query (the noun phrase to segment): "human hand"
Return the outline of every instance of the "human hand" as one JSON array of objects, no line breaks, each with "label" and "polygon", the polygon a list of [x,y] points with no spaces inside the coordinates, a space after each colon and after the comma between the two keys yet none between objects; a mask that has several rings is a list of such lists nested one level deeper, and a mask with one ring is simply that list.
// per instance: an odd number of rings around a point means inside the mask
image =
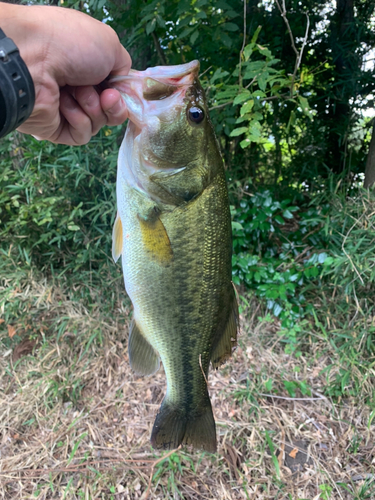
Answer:
[{"label": "human hand", "polygon": [[123,123],[127,117],[127,108],[119,92],[110,88],[99,93],[94,87],[102,82],[109,75],[127,75],[131,66],[131,59],[112,28],[78,11],[59,7],[41,6],[25,6],[0,3],[0,22],[7,36],[13,39],[33,78],[35,89],[35,105],[32,114],[17,130],[56,143],[75,145],[85,144],[105,125],[113,126]]}]

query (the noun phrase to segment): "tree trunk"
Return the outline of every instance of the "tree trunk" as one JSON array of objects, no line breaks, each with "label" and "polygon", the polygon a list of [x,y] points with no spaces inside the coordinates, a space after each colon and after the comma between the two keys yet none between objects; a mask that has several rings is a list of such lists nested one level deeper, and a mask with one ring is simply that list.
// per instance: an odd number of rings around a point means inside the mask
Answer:
[{"label": "tree trunk", "polygon": [[346,146],[347,138],[351,125],[351,110],[350,99],[355,92],[356,84],[356,76],[358,72],[359,62],[354,50],[353,43],[355,46],[355,31],[354,0],[337,0],[336,5],[336,12],[330,26],[331,31],[330,42],[332,53],[333,62],[335,66],[335,84],[332,90],[331,101],[328,118],[330,122],[328,136],[328,147],[327,162],[330,167],[335,173],[339,173],[346,169]]},{"label": "tree trunk", "polygon": [[374,186],[375,182],[375,118],[373,122],[372,138],[371,136],[370,146],[367,158],[366,164],[364,184],[364,187],[367,188]]}]

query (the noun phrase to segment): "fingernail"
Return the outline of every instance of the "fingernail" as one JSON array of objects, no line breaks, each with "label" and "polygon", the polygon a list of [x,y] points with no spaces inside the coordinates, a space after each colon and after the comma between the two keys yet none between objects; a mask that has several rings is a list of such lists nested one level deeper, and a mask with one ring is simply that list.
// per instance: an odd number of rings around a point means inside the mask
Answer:
[{"label": "fingernail", "polygon": [[96,91],[92,91],[86,98],[86,105],[90,107],[97,106],[99,103],[99,97]]},{"label": "fingernail", "polygon": [[124,104],[122,101],[122,99],[120,99],[110,108],[109,108],[107,112],[114,115],[119,114],[123,109]]}]

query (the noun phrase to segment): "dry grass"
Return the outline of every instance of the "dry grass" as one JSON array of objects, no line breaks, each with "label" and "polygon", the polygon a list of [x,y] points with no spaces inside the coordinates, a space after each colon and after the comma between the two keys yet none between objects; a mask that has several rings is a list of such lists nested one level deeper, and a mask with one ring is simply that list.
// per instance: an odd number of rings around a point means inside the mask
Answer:
[{"label": "dry grass", "polygon": [[[20,300],[28,312],[14,325],[0,324],[0,335],[4,340],[0,354],[0,497],[4,499],[179,499],[331,499],[374,498],[375,434],[374,416],[367,407],[351,399],[335,404],[320,393],[328,377],[321,372],[335,354],[325,351],[324,356],[317,356],[322,346],[319,341],[313,344],[306,355],[298,358],[286,355],[281,349],[274,322],[259,322],[260,308],[255,302],[242,319],[243,329],[239,346],[230,362],[209,377],[210,392],[217,424],[219,447],[217,455],[179,450],[162,456],[151,449],[149,438],[154,418],[164,394],[165,382],[162,370],[152,378],[137,378],[130,370],[126,350],[128,308],[125,302],[119,302],[112,315],[103,315],[98,307],[88,311],[81,302],[72,301],[68,291],[53,287],[46,281],[24,280],[9,300]],[[313,390],[310,397],[299,393],[292,398],[285,389],[284,381],[306,381]],[[7,327],[12,325],[17,333],[18,348],[6,338],[12,331]],[[37,344],[25,344],[31,337]],[[266,393],[272,381],[271,396]]]}]

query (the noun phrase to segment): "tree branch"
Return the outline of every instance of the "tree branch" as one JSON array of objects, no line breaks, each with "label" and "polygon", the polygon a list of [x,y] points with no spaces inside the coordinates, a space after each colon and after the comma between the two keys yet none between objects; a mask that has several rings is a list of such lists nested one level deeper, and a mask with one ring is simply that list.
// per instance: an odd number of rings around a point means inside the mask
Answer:
[{"label": "tree branch", "polygon": [[242,87],[242,58],[245,45],[246,41],[246,1],[248,0],[243,0],[244,4],[244,22],[243,37],[243,41],[242,46],[239,57],[239,87]]},{"label": "tree branch", "polygon": [[167,63],[163,50],[161,46],[158,38],[156,35],[155,31],[151,31],[153,32],[151,33],[153,38],[155,48],[158,55],[162,64],[163,65],[167,65]]},{"label": "tree branch", "polygon": [[298,70],[300,66],[304,50],[307,42],[310,23],[308,14],[306,12],[307,24],[305,34],[303,41],[302,46],[300,51],[297,50],[294,39],[292,31],[288,20],[286,16],[287,11],[286,10],[285,0],[282,0],[282,9],[278,0],[276,0],[276,3],[283,19],[287,27],[288,32],[290,37],[292,47],[296,55],[296,59],[294,71],[292,76],[292,80],[290,92],[292,97],[294,90],[294,84]]},{"label": "tree branch", "polygon": [[375,118],[373,121],[373,127],[369,150],[367,158],[365,172],[364,187],[369,188],[375,185]]},{"label": "tree branch", "polygon": [[[262,99],[262,103],[264,100],[264,102],[273,100],[283,98],[286,100],[293,99],[294,97],[289,94],[283,94],[279,95],[269,96]],[[234,102],[234,100],[229,100],[231,101],[228,101],[219,105],[209,108],[209,111],[217,109],[220,109]]]}]

